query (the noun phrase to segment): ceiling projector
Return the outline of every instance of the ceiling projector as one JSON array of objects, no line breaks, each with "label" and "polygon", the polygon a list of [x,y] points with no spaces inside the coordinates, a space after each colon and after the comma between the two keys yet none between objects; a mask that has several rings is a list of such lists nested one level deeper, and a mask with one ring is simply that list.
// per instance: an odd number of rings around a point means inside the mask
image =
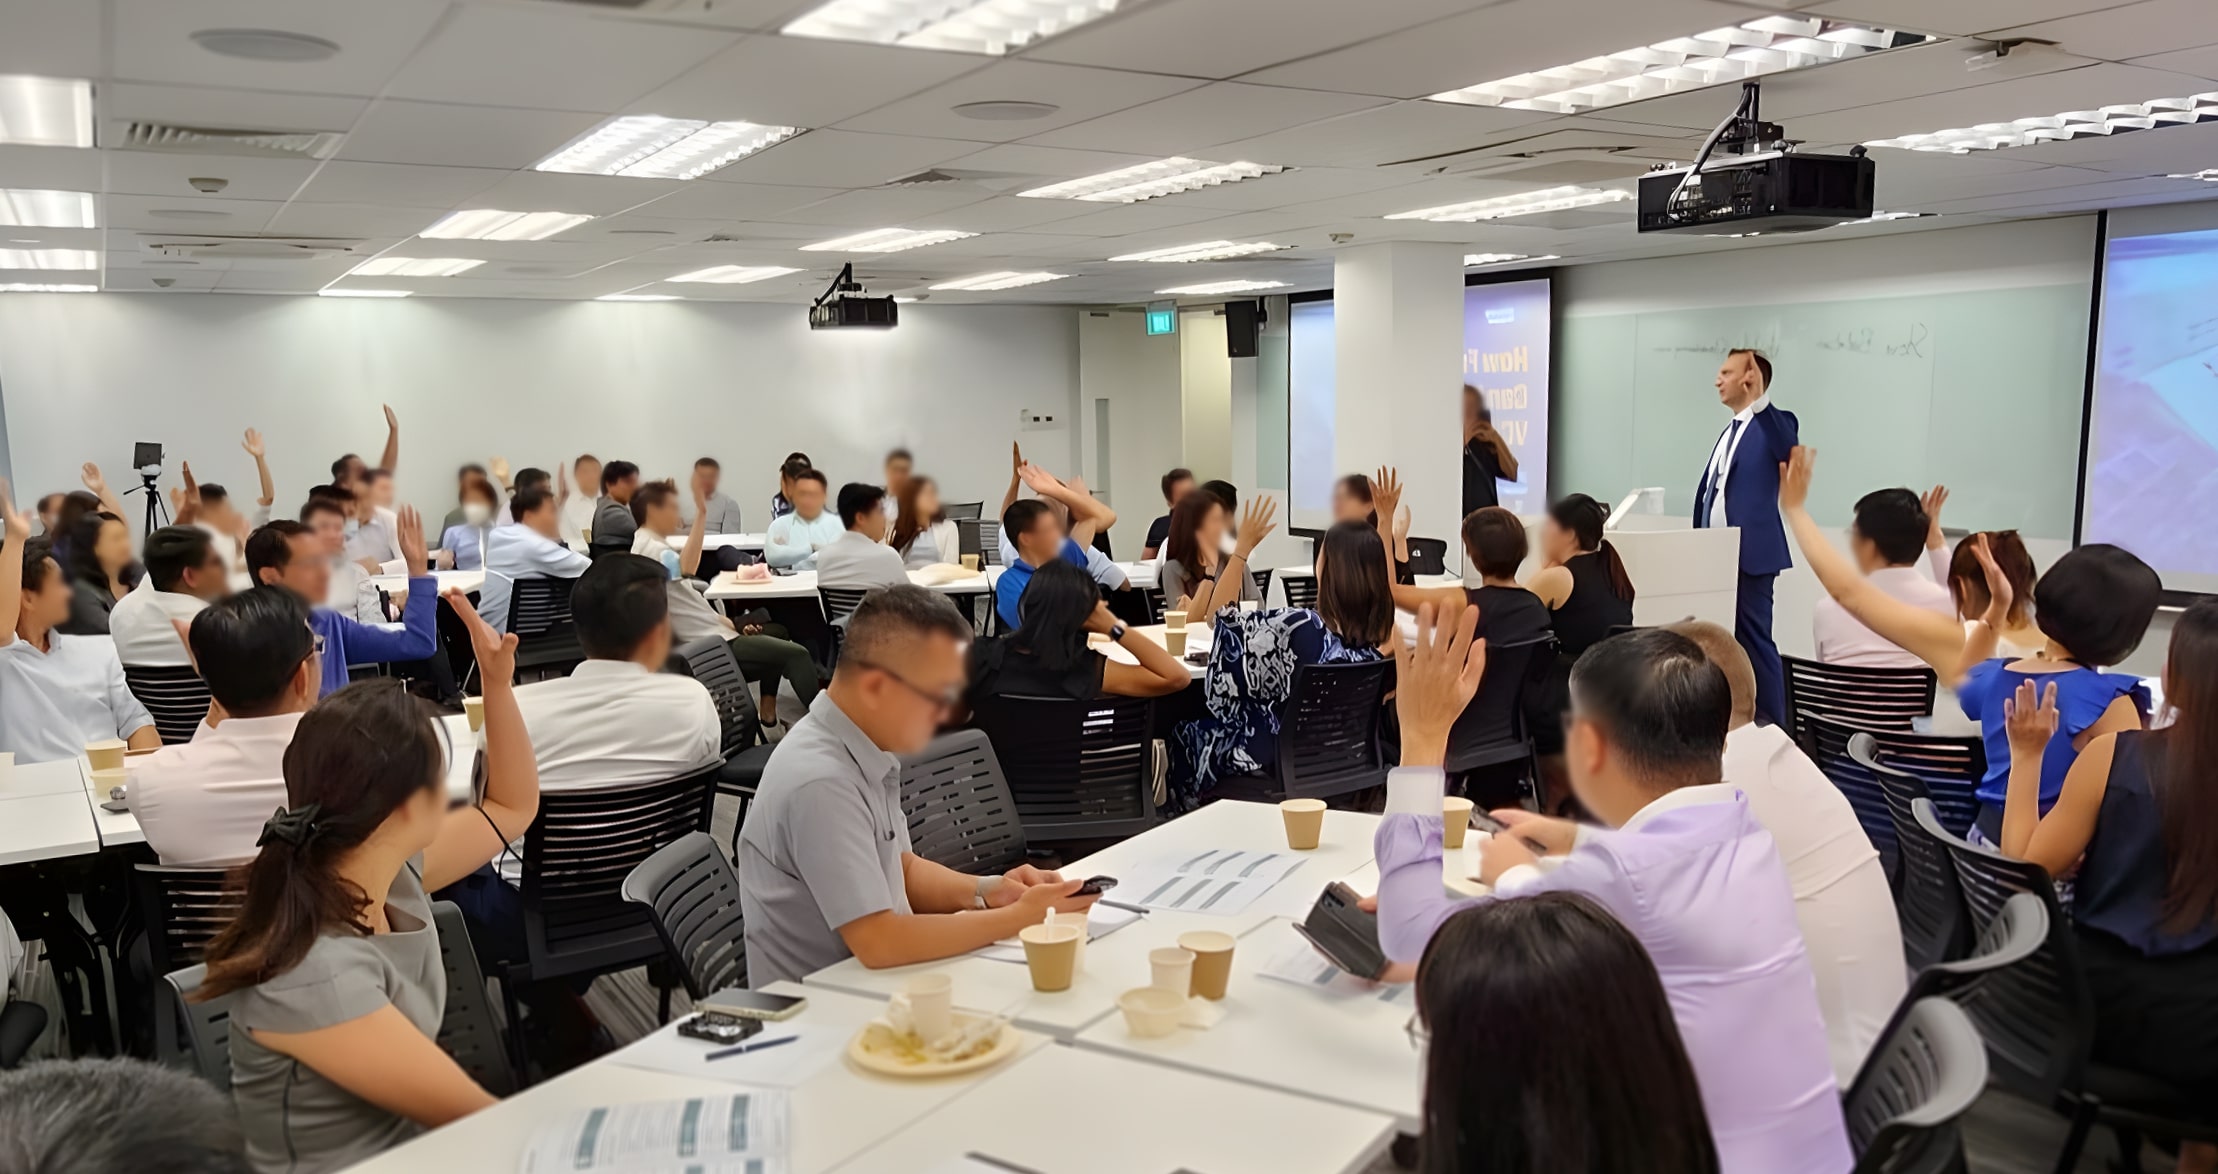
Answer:
[{"label": "ceiling projector", "polygon": [[[1758,82],[1745,82],[1739,106],[1708,138],[1691,166],[1661,167],[1639,178],[1636,231],[1706,235],[1744,235],[1809,231],[1868,218],[1873,214],[1876,166],[1861,145],[1842,156],[1798,153],[1780,126],[1760,120]],[[1712,159],[1721,148],[1726,156]]]},{"label": "ceiling projector", "polygon": [[852,275],[852,264],[848,262],[823,294],[809,308],[809,324],[812,330],[854,328],[887,329],[898,325],[898,305],[892,297],[870,297]]}]

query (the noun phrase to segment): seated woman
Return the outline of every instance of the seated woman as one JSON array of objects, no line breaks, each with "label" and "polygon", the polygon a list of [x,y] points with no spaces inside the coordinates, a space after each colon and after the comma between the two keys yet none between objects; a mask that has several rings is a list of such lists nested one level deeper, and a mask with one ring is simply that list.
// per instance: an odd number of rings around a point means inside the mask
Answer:
[{"label": "seated woman", "polygon": [[936,483],[931,477],[911,474],[897,498],[897,513],[887,541],[904,559],[905,567],[911,570],[940,563],[954,564],[960,561],[958,526],[945,513]]},{"label": "seated woman", "polygon": [[1208,715],[1177,726],[1172,739],[1172,807],[1183,810],[1197,806],[1225,777],[1270,773],[1276,766],[1280,733],[1278,707],[1290,697],[1296,668],[1301,665],[1368,662],[1390,657],[1399,639],[1384,546],[1374,528],[1358,521],[1331,526],[1319,542],[1316,566],[1318,593],[1316,609],[1288,608],[1218,613],[1205,686]]},{"label": "seated woman", "polygon": [[1186,610],[1190,620],[1206,621],[1220,610],[1244,601],[1261,603],[1261,594],[1249,570],[1249,559],[1256,546],[1274,529],[1275,502],[1268,498],[1248,502],[1231,554],[1223,551],[1230,511],[1214,493],[1198,491],[1187,494],[1174,508],[1158,583],[1168,610]]},{"label": "seated woman", "polygon": [[1333,522],[1354,521],[1377,527],[1388,549],[1396,583],[1411,584],[1415,581],[1410,565],[1407,537],[1410,521],[1408,511],[1401,506],[1398,476],[1392,468],[1381,468],[1376,476],[1367,478],[1361,473],[1348,474],[1334,483],[1331,500]]},{"label": "seated woman", "polygon": [[1970,625],[1894,600],[1859,575],[1808,514],[1806,502],[1815,460],[1814,450],[1798,446],[1781,480],[1780,507],[1808,563],[1828,592],[1871,631],[1916,654],[1936,671],[1942,686],[1954,689],[1964,716],[1980,721],[1988,768],[1977,793],[1981,806],[1975,838],[1989,844],[2000,843],[2004,801],[2013,757],[2004,714],[2019,686],[2032,677],[2057,690],[2060,721],[2040,760],[2040,810],[2053,804],[2074,759],[2095,737],[2143,727],[2150,700],[2146,689],[2134,675],[2104,672],[2099,666],[2117,664],[2137,648],[2160,601],[2161,584],[2154,570],[2116,545],[2090,544],[2067,553],[2033,584],[2033,613],[2045,644],[2035,655],[2019,659],[1992,655],[2012,600],[2012,588],[1982,535],[1967,541],[1987,580],[1988,609]]},{"label": "seated woman", "polygon": [[1415,981],[1416,1013],[1409,1027],[1424,1073],[1421,1169],[1429,1174],[1561,1174],[1714,1174],[1720,1166],[1696,1080],[1657,970],[1638,940],[1599,905],[1583,895],[1560,892],[1475,905],[1446,921],[1425,948]]},{"label": "seated woman", "polygon": [[[1039,567],[1018,601],[1019,628],[1000,637],[981,639],[972,645],[969,696],[973,710],[985,699],[997,696],[1062,697],[1085,700],[1099,696],[1154,697],[1179,692],[1191,682],[1190,672],[1158,642],[1131,631],[1111,614],[1091,576],[1070,563],[1055,561]],[[1108,635],[1137,659],[1137,665],[1117,662],[1087,646],[1089,632]]]},{"label": "seated woman", "polygon": [[110,512],[84,513],[72,527],[65,564],[73,591],[69,620],[55,630],[67,635],[106,635],[109,631],[109,615],[118,600],[136,586],[143,571],[135,562],[130,531],[122,519]]},{"label": "seated woman", "polygon": [[1553,504],[1541,529],[1542,566],[1524,583],[1551,612],[1551,623],[1567,662],[1576,661],[1586,650],[1607,637],[1612,628],[1631,625],[1635,591],[1620,557],[1603,535],[1609,507],[1586,494],[1571,494]]},{"label": "seated woman", "polygon": [[1529,551],[1525,525],[1514,513],[1500,506],[1478,508],[1464,519],[1461,530],[1466,562],[1480,574],[1480,587],[1420,588],[1396,584],[1392,592],[1397,609],[1414,613],[1423,603],[1432,603],[1441,614],[1458,614],[1467,603],[1479,609],[1477,634],[1494,646],[1521,644],[1552,634],[1552,615],[1537,596],[1514,578]]},{"label": "seated woman", "polygon": [[2011,587],[2011,601],[1996,632],[1995,654],[2015,658],[2033,657],[2047,641],[2030,617],[2036,571],[2032,559],[2017,530],[1983,531],[1970,535],[1950,551],[1939,518],[1949,494],[1946,487],[1937,485],[1920,498],[1929,522],[1926,540],[1929,568],[1935,579],[1950,589],[1959,617],[1967,628],[1987,612],[1990,601],[1985,572],[1975,553],[1974,543],[1983,540],[1987,551]]},{"label": "seated woman", "polygon": [[[2052,808],[2040,815],[2045,757],[2061,724],[2056,684],[2048,684],[2036,698],[2034,680],[2019,682],[2008,712],[2012,759],[2000,846],[2004,852],[2061,874],[2077,865],[2072,919],[2095,1010],[2094,1059],[2162,1079],[2202,1112],[2204,1123],[2218,1127],[2218,947],[2218,602],[2206,599],[2187,609],[2173,629],[2164,675],[2164,693],[2177,718],[2167,729],[2105,733],[2091,739],[2071,765]],[[2182,1147],[2178,1170],[2202,1174],[2218,1168],[2218,1145],[2189,1142]]]},{"label": "seated woman", "polygon": [[[233,1095],[251,1162],[266,1174],[320,1174],[354,1164],[418,1133],[475,1112],[495,1101],[435,1043],[447,995],[440,944],[427,892],[454,883],[494,859],[536,816],[539,798],[534,756],[512,686],[517,637],[494,635],[459,591],[445,596],[469,631],[484,678],[485,796],[476,806],[449,810],[440,731],[426,709],[393,680],[364,681],[334,693],[303,716],[284,759],[287,805],[265,824],[259,854],[244,870],[244,899],[236,919],[209,944],[200,999],[236,994],[230,1020]],[[318,655],[303,630],[298,651],[304,659]]]},{"label": "seated woman", "polygon": [[483,540],[487,529],[494,524],[500,496],[489,479],[481,475],[465,479],[460,486],[459,522],[446,527],[438,545],[451,556],[454,570],[483,570]]}]

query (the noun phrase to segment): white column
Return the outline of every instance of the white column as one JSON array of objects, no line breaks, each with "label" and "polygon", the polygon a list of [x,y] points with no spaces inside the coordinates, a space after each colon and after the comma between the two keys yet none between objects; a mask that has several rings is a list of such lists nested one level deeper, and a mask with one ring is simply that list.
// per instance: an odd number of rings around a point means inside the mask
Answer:
[{"label": "white column", "polygon": [[1335,466],[1341,473],[1374,471],[1381,464],[1397,467],[1412,517],[1411,534],[1446,540],[1450,568],[1460,567],[1461,475],[1460,430],[1463,336],[1463,248],[1446,244],[1390,242],[1341,249],[1335,256]]}]

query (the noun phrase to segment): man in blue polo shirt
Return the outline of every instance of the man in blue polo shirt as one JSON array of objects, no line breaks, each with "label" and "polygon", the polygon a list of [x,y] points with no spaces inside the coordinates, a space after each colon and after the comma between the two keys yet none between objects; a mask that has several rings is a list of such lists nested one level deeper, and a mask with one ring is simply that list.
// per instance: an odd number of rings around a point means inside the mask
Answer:
[{"label": "man in blue polo shirt", "polygon": [[[1018,602],[1036,567],[1059,557],[1083,570],[1088,569],[1087,549],[1097,531],[1111,527],[1117,518],[1113,510],[1089,494],[1075,491],[1038,466],[1027,463],[1020,466],[1018,475],[1040,498],[1014,501],[1003,511],[1002,536],[1014,547],[1018,557],[1005,568],[995,586],[996,610],[1005,629],[1018,625]],[[1057,512],[1042,498],[1060,502],[1068,509],[1071,526],[1066,535]]]},{"label": "man in blue polo shirt", "polygon": [[410,570],[408,600],[403,611],[403,624],[397,628],[360,623],[321,604],[329,589],[330,561],[321,539],[307,526],[284,519],[276,519],[252,533],[244,549],[249,571],[257,585],[281,586],[295,593],[309,609],[309,625],[323,641],[319,699],[347,685],[350,663],[412,662],[432,658],[437,650],[436,618],[437,580],[423,570],[428,561],[420,520],[412,506],[398,512],[398,545]]}]

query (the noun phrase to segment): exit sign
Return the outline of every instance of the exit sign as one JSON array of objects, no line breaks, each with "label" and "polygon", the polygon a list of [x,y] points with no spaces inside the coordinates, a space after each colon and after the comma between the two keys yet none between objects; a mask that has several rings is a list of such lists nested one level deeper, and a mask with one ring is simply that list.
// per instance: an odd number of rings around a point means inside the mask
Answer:
[{"label": "exit sign", "polygon": [[1146,310],[1146,333],[1151,336],[1176,334],[1177,316],[1175,303],[1151,303]]}]

